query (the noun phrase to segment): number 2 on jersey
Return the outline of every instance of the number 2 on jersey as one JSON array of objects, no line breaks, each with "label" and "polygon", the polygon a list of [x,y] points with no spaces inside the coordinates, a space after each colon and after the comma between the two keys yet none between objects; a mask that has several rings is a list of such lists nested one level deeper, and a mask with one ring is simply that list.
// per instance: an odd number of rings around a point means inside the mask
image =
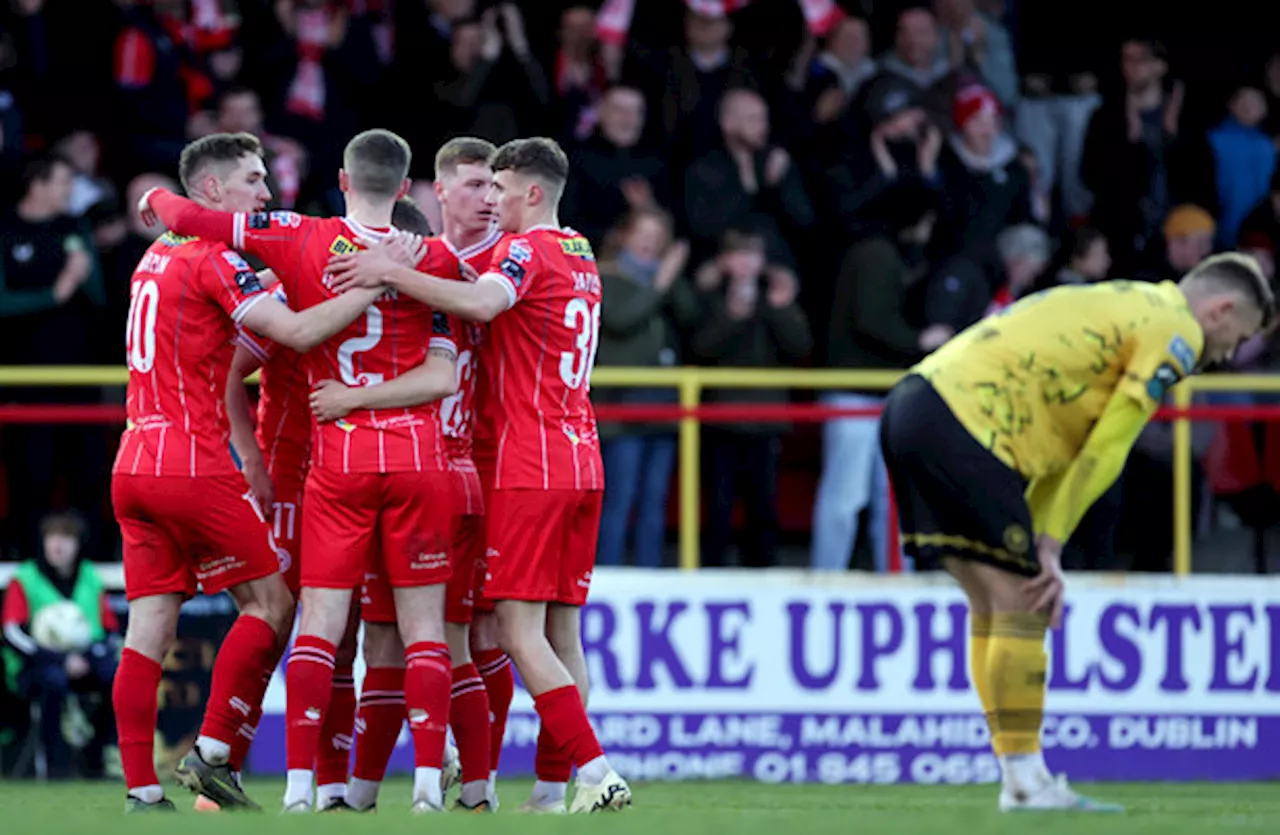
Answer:
[{"label": "number 2 on jersey", "polygon": [[576,351],[562,351],[560,362],[560,375],[567,388],[578,389],[589,377],[594,364],[598,343],[601,320],[600,303],[590,304],[583,298],[574,298],[566,306],[563,320],[566,327],[576,332]]},{"label": "number 2 on jersey", "polygon": [[126,322],[126,343],[128,366],[132,370],[148,374],[153,368],[156,356],[156,327],[159,299],[159,286],[153,279],[133,284],[133,291]]},{"label": "number 2 on jersey", "polygon": [[383,315],[381,310],[374,305],[370,305],[366,310],[366,335],[349,338],[340,345],[337,354],[337,359],[342,382],[349,386],[375,385],[383,382],[385,376],[379,373],[361,372],[357,374],[354,368],[354,354],[369,351],[378,345],[383,335]]}]

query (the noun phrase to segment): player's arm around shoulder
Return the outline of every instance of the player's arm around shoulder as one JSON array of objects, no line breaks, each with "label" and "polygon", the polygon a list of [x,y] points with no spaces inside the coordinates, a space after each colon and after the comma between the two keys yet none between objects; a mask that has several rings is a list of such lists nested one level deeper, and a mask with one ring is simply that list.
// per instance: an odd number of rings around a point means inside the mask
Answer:
[{"label": "player's arm around shoulder", "polygon": [[437,255],[430,251],[420,251],[415,258],[406,259],[405,236],[399,235],[377,242],[360,240],[367,248],[361,251],[336,255],[331,258],[326,268],[335,290],[342,291],[357,287],[384,285],[437,311],[460,317],[469,321],[488,322],[514,303],[502,287],[494,288],[484,281],[459,281],[430,274]]},{"label": "player's arm around shoulder", "polygon": [[295,311],[273,296],[269,295],[246,312],[241,322],[243,326],[261,334],[271,340],[301,353],[305,353],[343,329],[361,315],[383,292],[382,288],[356,288],[302,311]]}]

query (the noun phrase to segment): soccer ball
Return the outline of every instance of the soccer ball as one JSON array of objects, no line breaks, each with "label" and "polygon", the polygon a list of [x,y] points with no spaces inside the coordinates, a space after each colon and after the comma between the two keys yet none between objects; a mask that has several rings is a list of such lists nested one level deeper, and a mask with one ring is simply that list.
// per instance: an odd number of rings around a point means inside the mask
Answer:
[{"label": "soccer ball", "polygon": [[86,617],[75,603],[68,601],[48,605],[39,611],[33,621],[30,634],[37,644],[46,649],[57,652],[72,652],[86,649],[91,642],[91,627]]}]

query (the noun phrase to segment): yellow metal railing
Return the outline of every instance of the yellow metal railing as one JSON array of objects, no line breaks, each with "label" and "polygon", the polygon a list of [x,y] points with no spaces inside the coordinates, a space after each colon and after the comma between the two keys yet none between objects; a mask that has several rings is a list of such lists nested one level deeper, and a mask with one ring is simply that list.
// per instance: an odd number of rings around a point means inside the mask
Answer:
[{"label": "yellow metal railing", "polygon": [[[593,370],[590,385],[598,387],[636,387],[676,389],[681,406],[692,410],[701,404],[703,391],[708,388],[777,388],[811,390],[888,390],[902,374],[898,371],[716,368],[635,368],[601,367]],[[682,569],[693,570],[699,567],[700,497],[700,422],[692,415],[679,420],[679,562]],[[1174,573],[1180,575],[1190,574],[1192,537],[1191,502],[1192,463],[1190,421],[1180,417],[1173,421],[1174,457]],[[114,386],[127,384],[127,370],[121,367],[64,367],[14,366],[0,368],[0,388],[18,386]],[[1196,392],[1280,392],[1280,375],[1209,374],[1193,377],[1173,389],[1174,407],[1187,408]]]}]

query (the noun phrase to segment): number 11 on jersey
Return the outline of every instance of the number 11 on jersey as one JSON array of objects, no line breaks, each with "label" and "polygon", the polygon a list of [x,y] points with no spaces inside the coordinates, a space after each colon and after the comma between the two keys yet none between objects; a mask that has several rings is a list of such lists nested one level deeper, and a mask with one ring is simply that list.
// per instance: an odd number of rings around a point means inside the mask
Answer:
[{"label": "number 11 on jersey", "polygon": [[576,332],[576,351],[562,351],[559,368],[561,378],[567,387],[575,390],[581,387],[584,381],[588,381],[594,364],[598,345],[601,320],[601,303],[591,304],[584,298],[574,298],[566,306],[563,320],[566,327]]}]

